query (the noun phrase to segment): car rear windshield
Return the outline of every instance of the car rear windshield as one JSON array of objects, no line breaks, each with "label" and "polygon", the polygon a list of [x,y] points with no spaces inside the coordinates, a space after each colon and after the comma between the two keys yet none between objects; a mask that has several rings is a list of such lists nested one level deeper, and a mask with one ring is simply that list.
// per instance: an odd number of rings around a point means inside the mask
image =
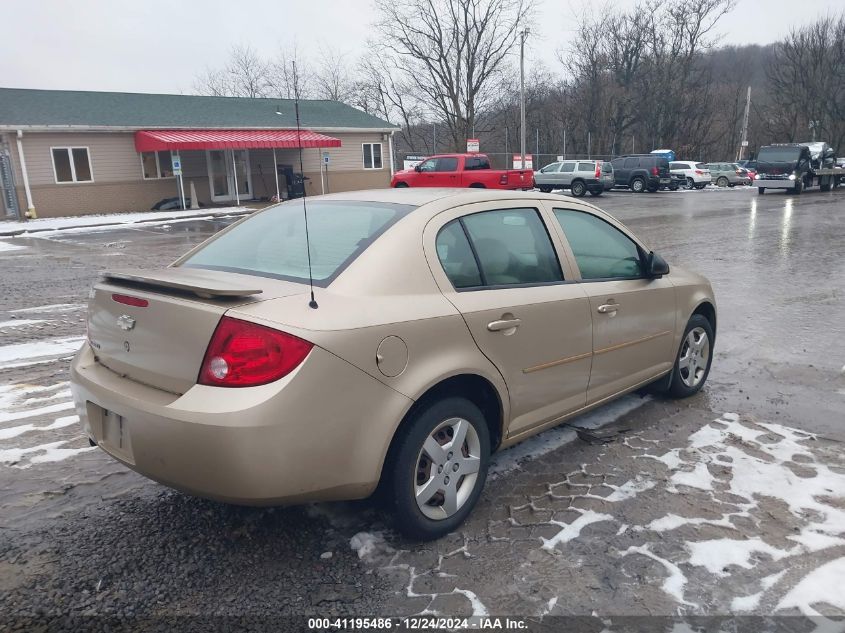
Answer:
[{"label": "car rear windshield", "polygon": [[[180,265],[187,267],[219,270],[308,283],[308,254],[306,246],[304,198],[268,208],[251,216],[200,249]],[[392,225],[416,207],[409,205],[356,201],[315,200],[307,202],[308,229],[314,285],[327,286],[374,241]]]},{"label": "car rear windshield", "polygon": [[757,159],[758,162],[790,162],[797,161],[800,156],[801,148],[795,147],[765,147],[760,149]]}]

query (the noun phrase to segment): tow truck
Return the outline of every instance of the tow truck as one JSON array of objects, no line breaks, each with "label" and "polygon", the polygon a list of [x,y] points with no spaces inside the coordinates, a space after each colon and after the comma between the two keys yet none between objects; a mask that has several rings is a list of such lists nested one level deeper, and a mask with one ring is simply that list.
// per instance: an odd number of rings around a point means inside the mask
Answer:
[{"label": "tow truck", "polygon": [[828,191],[839,185],[844,173],[842,169],[836,167],[836,152],[824,142],[796,143],[776,144],[760,147],[757,158],[757,173],[753,183],[758,189],[758,194],[763,195],[766,189],[784,189],[793,194],[801,194],[804,189],[818,186],[821,191]]}]

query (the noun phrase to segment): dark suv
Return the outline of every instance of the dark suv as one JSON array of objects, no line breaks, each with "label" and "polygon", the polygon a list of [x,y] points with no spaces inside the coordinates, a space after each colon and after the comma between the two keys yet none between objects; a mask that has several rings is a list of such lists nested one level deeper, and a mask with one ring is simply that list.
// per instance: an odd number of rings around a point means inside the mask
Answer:
[{"label": "dark suv", "polygon": [[618,157],[611,161],[614,173],[616,187],[629,187],[634,193],[641,193],[645,191],[656,192],[659,188],[669,186],[671,182],[671,178],[668,159],[659,155],[651,154],[642,154],[638,155],[626,155]]}]

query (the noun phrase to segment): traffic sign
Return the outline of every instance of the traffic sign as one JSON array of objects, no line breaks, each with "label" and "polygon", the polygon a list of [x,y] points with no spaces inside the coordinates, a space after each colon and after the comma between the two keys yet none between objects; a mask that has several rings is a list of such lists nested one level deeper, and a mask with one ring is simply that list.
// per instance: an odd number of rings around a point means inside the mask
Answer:
[{"label": "traffic sign", "polygon": [[467,153],[475,153],[479,152],[480,146],[479,139],[467,139]]}]

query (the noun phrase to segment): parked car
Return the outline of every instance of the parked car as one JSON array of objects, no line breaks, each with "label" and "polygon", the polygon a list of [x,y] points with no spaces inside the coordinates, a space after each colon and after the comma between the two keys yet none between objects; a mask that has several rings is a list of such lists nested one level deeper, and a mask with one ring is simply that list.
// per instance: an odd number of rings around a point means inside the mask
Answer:
[{"label": "parked car", "polygon": [[708,163],[706,166],[710,171],[713,183],[720,187],[733,187],[737,185],[747,185],[751,184],[751,180],[747,173],[743,173],[742,169],[735,163]]},{"label": "parked car", "polygon": [[517,189],[527,190],[534,187],[533,174],[531,169],[509,170],[493,170],[486,155],[474,153],[466,154],[447,154],[433,156],[423,161],[412,169],[399,171],[395,173],[391,181],[391,187],[401,188],[406,187],[460,187],[516,190]]},{"label": "parked car", "polygon": [[473,190],[385,189],[308,197],[306,234],[304,200],[291,201],[261,209],[213,236],[164,269],[106,272],[89,293],[87,341],[71,363],[71,384],[77,415],[90,442],[138,473],[186,493],[237,504],[262,505],[365,498],[380,486],[402,532],[416,539],[434,539],[455,530],[471,512],[485,484],[490,454],[645,385],[677,398],[693,395],[705,384],[713,356],[717,318],[713,291],[707,279],[668,264],[612,216],[582,201],[548,194]]},{"label": "parked car", "polygon": [[614,185],[613,172],[612,166],[608,162],[596,160],[569,160],[550,164],[535,172],[534,177],[535,186],[541,191],[549,192],[555,189],[570,189],[574,197],[583,197],[588,190],[592,196],[599,196],[605,191],[612,189]]},{"label": "parked car", "polygon": [[743,168],[747,170],[749,177],[752,181],[756,178],[757,172],[757,160],[741,160],[736,163]]},{"label": "parked car", "polygon": [[712,178],[709,170],[705,164],[693,161],[674,161],[670,163],[670,172],[674,175],[679,175],[683,177],[685,181],[685,185],[687,189],[702,189],[710,183]]},{"label": "parked car", "polygon": [[669,163],[664,157],[654,154],[636,154],[632,155],[624,155],[616,158],[611,162],[614,172],[615,186],[620,187],[627,187],[636,193],[641,193],[645,191],[656,192],[662,186],[668,186],[671,182]]}]

